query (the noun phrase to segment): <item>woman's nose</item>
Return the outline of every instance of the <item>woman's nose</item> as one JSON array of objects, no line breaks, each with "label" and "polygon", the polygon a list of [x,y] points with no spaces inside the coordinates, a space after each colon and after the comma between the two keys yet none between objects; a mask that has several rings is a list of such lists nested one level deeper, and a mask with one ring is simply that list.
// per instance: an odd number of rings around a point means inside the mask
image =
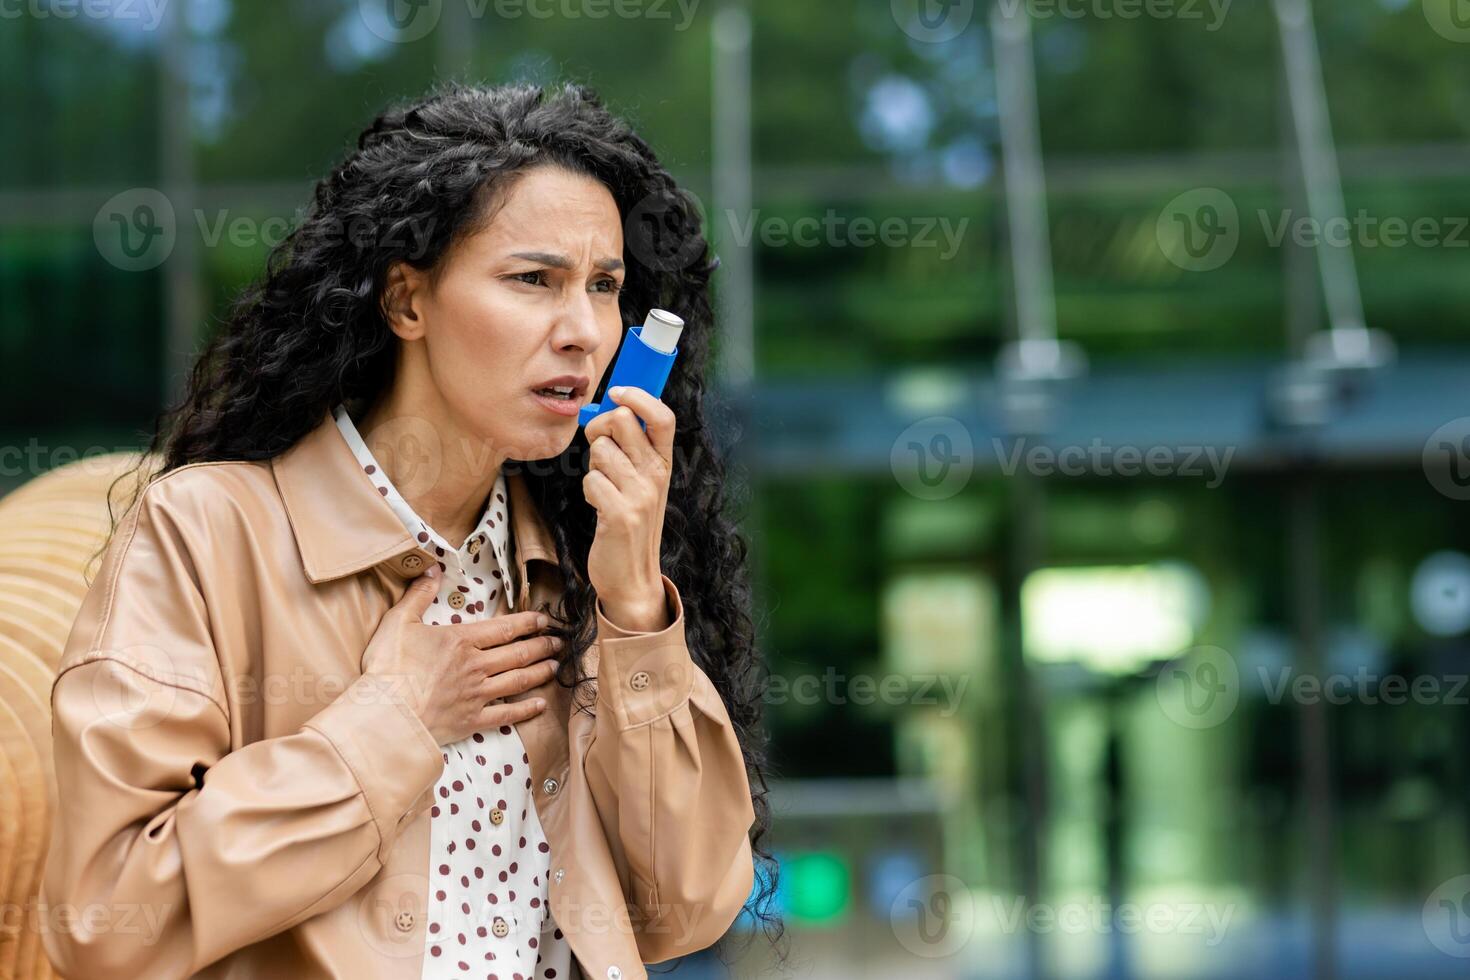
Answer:
[{"label": "woman's nose", "polygon": [[559,349],[576,348],[588,353],[595,351],[600,343],[601,333],[599,329],[596,314],[589,297],[569,301],[559,317],[553,333],[553,344]]}]

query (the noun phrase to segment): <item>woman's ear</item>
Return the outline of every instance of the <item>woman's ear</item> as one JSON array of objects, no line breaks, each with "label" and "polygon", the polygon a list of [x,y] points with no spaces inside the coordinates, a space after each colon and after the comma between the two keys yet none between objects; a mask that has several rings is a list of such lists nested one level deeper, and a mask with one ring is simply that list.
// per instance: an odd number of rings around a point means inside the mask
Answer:
[{"label": "woman's ear", "polygon": [[382,312],[391,330],[403,340],[414,340],[422,338],[426,329],[426,321],[423,315],[423,300],[428,280],[427,274],[400,260],[390,265],[385,281],[381,304]]}]

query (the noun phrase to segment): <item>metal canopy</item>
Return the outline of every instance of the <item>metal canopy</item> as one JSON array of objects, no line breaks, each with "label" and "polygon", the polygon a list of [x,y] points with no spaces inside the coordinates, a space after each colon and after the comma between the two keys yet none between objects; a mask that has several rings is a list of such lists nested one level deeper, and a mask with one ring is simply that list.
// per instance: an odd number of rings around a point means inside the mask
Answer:
[{"label": "metal canopy", "polygon": [[[1099,439],[1105,449],[1204,446],[1234,449],[1233,467],[1276,467],[1290,465],[1307,449],[1324,464],[1418,466],[1429,435],[1450,421],[1470,415],[1470,353],[1455,350],[1403,352],[1398,360],[1358,380],[1362,388],[1349,394],[1321,426],[1289,431],[1272,422],[1268,399],[1282,362],[1271,358],[1149,363],[1093,363],[1088,374],[1056,390],[1047,431],[1027,438],[1032,445],[1087,447]],[[865,377],[848,381],[763,379],[752,407],[756,453],[761,471],[771,476],[889,471],[892,447],[906,428],[925,417],[949,417],[971,443],[976,473],[1002,472],[1003,454],[996,449],[1008,439],[995,378],[978,370],[952,387],[948,403],[936,402],[917,412],[893,394],[893,375]]]}]

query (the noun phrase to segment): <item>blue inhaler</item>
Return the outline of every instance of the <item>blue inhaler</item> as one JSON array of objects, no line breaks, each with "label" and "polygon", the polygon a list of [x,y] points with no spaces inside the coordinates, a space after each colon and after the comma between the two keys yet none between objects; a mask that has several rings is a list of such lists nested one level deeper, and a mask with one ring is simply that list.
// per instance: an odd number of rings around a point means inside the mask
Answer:
[{"label": "blue inhaler", "polygon": [[[641,388],[657,398],[661,394],[677,355],[677,343],[685,324],[680,317],[661,309],[652,309],[643,326],[630,328],[615,362],[605,390],[620,386]],[[601,403],[590,403],[579,410],[578,426],[584,426],[604,411],[609,411],[618,407],[615,401],[608,399]],[[646,429],[645,423],[639,419],[639,426]]]}]

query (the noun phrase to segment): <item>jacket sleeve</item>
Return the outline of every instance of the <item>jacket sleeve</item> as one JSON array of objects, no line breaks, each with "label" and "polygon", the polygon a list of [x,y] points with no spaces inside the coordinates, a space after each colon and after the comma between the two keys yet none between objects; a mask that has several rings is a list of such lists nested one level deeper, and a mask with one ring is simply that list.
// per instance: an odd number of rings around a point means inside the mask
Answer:
[{"label": "jacket sleeve", "polygon": [[187,550],[188,534],[151,485],[115,534],[71,631],[52,693],[54,753],[60,794],[41,897],[57,924],[42,939],[53,964],[65,977],[188,977],[230,953],[343,903],[377,873],[399,829],[401,818],[443,770],[441,750],[411,709],[371,675],[360,677],[294,733],[232,747],[232,726],[205,595],[214,593]]},{"label": "jacket sleeve", "polygon": [[607,834],[618,867],[628,871],[625,887],[642,960],[654,964],[706,948],[721,938],[747,901],[755,878],[749,831],[755,815],[740,743],[721,697],[706,674],[693,661],[685,640],[682,600],[671,578],[662,577],[672,622],[664,631],[637,633],[615,626],[596,603],[599,647],[597,716],[586,758],[589,785],[599,812],[615,825]]}]

